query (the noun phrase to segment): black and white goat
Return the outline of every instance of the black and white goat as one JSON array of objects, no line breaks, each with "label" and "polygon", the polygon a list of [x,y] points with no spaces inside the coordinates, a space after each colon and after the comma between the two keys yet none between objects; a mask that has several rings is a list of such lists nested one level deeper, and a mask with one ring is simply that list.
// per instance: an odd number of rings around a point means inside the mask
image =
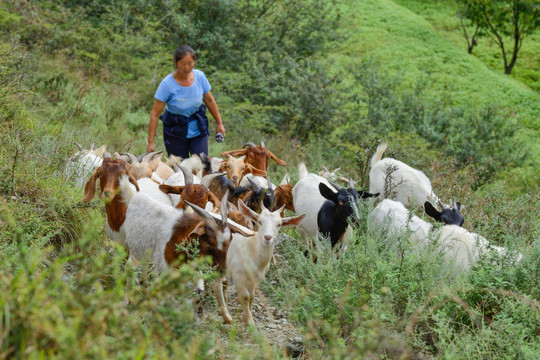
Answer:
[{"label": "black and white goat", "polygon": [[299,164],[299,180],[292,190],[294,207],[297,213],[306,213],[306,217],[303,222],[299,225],[298,229],[301,236],[308,246],[311,247],[310,239],[316,238],[318,233],[330,239],[332,247],[335,247],[343,238],[351,222],[358,222],[360,218],[357,202],[361,200],[375,195],[362,191],[359,192],[352,187],[348,188],[342,188],[334,184],[330,184],[326,179],[318,175],[312,173],[308,173],[304,163]]}]

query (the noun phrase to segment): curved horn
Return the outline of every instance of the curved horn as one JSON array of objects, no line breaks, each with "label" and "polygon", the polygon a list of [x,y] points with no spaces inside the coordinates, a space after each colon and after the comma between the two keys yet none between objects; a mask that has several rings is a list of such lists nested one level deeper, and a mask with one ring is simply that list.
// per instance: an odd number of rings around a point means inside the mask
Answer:
[{"label": "curved horn", "polygon": [[130,161],[129,157],[124,153],[116,153],[114,154],[116,159],[122,159],[124,162],[129,163]]},{"label": "curved horn", "polygon": [[266,177],[268,188],[271,191],[273,191],[272,186],[272,182],[271,184],[270,178],[267,172],[267,177]]},{"label": "curved horn", "polygon": [[125,156],[126,156],[130,159],[127,162],[131,164],[139,162],[136,156],[128,152],[121,152],[120,155]]},{"label": "curved horn", "polygon": [[211,182],[217,177],[226,175],[225,171],[220,173],[214,173],[207,175],[203,177],[202,184],[209,188]]},{"label": "curved horn", "polygon": [[185,185],[192,185],[194,180],[193,178],[193,174],[188,169],[181,165],[177,165],[180,169],[182,172],[184,176],[184,179]]},{"label": "curved horn", "polygon": [[209,158],[207,154],[203,152],[201,152],[199,156],[202,162],[205,163],[209,163]]},{"label": "curved horn", "polygon": [[348,180],[348,181],[350,188],[354,188],[355,186],[355,182],[350,176]]},{"label": "curved horn", "polygon": [[443,210],[449,208],[443,203],[442,202],[440,199],[438,201],[439,205],[441,208]]},{"label": "curved horn", "polygon": [[228,209],[227,202],[229,193],[229,189],[227,189],[221,201],[221,209],[220,207],[221,212],[221,216],[222,220],[221,219],[222,226],[226,224],[227,222]]},{"label": "curved horn", "polygon": [[79,151],[83,151],[83,147],[79,144],[76,142],[73,143],[78,147]]},{"label": "curved horn", "polygon": [[136,160],[139,162],[142,162],[144,157],[150,153],[147,153],[149,152],[145,153],[137,157],[136,156]]},{"label": "curved horn", "polygon": [[247,178],[251,185],[254,191],[258,191],[261,190],[261,186],[260,188],[257,183],[253,181],[252,177],[247,177]]},{"label": "curved horn", "polygon": [[253,148],[257,146],[252,142],[246,142],[248,143],[244,144],[243,148],[250,147],[248,148]]},{"label": "curved horn", "polygon": [[334,188],[335,186],[335,189],[339,191],[341,188],[342,190],[342,187],[335,183],[331,182],[329,182]]},{"label": "curved horn", "polygon": [[265,144],[262,140],[261,142],[261,146],[262,148],[266,148]]}]

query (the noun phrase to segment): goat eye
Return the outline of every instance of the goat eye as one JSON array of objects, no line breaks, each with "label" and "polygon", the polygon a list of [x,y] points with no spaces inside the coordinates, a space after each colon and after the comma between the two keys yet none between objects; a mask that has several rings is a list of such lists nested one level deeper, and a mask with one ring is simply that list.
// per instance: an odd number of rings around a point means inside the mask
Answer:
[{"label": "goat eye", "polygon": [[339,201],[339,205],[344,205],[344,202],[343,201]]}]

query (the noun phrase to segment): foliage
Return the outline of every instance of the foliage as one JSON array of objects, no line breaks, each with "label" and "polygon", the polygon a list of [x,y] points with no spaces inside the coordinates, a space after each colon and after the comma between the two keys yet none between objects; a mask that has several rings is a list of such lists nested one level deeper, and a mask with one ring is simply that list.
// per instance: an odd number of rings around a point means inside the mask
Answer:
[{"label": "foliage", "polygon": [[[537,1],[531,0],[501,0],[497,1],[475,0],[464,0],[463,2],[466,9],[465,16],[470,19],[475,26],[480,29],[479,35],[489,35],[497,42],[501,50],[504,62],[505,74],[510,74],[516,62],[520,48],[525,37],[532,34],[534,30],[540,27],[540,6]],[[505,45],[504,36],[513,38],[513,42],[512,51]],[[510,59],[507,58],[511,55]]]},{"label": "foliage", "polygon": [[[480,359],[494,356],[532,358],[538,349],[537,340],[539,306],[538,299],[539,284],[534,278],[538,276],[538,219],[535,231],[526,235],[532,239],[532,247],[525,253],[521,263],[515,264],[507,259],[499,259],[495,262],[484,259],[468,273],[457,276],[451,265],[444,262],[442,258],[428,247],[420,250],[402,238],[375,235],[364,222],[355,231],[353,241],[348,243],[348,250],[338,258],[321,239],[316,263],[303,255],[303,245],[299,242],[284,242],[281,248],[285,258],[277,271],[271,274],[273,281],[263,284],[283,305],[294,309],[298,320],[307,330],[306,338],[312,346],[308,356],[315,358],[324,358],[330,356],[337,358],[384,357],[413,357],[431,355],[442,358],[467,356]],[[362,218],[366,219],[372,206],[365,204],[362,211]],[[524,235],[508,231],[514,242]],[[515,203],[510,210],[515,214],[520,205]]]}]

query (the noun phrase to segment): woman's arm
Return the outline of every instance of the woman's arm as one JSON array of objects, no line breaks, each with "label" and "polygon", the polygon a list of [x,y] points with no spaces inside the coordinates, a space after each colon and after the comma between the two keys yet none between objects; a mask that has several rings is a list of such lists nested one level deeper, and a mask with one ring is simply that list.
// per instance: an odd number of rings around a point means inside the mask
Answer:
[{"label": "woman's arm", "polygon": [[159,118],[163,111],[166,103],[156,99],[153,106],[150,116],[149,128],[148,133],[148,139],[147,152],[153,152],[155,149],[154,140],[158,123]]},{"label": "woman's arm", "polygon": [[224,134],[225,136],[225,130],[218,108],[217,104],[214,99],[210,91],[209,91],[203,95],[203,101],[210,112],[212,116],[215,120],[217,125],[216,126],[216,134],[220,132]]}]

